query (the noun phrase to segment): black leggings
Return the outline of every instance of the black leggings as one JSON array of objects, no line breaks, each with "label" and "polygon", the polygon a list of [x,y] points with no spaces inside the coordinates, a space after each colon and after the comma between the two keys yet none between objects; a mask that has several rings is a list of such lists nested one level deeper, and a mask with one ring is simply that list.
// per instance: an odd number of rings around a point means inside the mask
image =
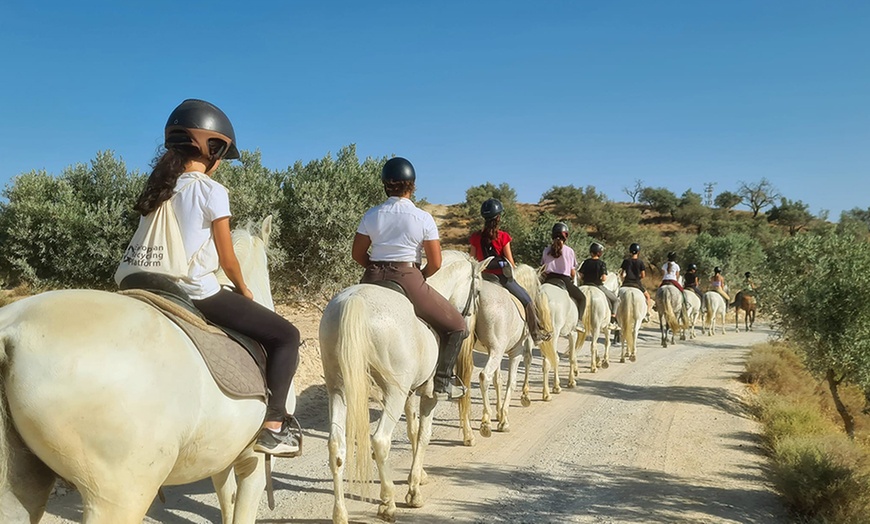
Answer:
[{"label": "black leggings", "polygon": [[570,297],[576,302],[578,309],[579,317],[582,321],[586,306],[586,298],[582,291],[574,284],[570,276],[553,273],[548,273],[546,276],[546,280],[559,280],[565,283],[565,285]]},{"label": "black leggings", "polygon": [[298,364],[298,350],[300,343],[300,332],[293,324],[271,310],[241,295],[222,288],[217,294],[202,300],[193,300],[194,304],[210,322],[235,330],[256,340],[262,344],[267,354],[267,386],[270,392],[266,415],[266,421],[282,421],[286,416],[285,407],[290,385]]}]

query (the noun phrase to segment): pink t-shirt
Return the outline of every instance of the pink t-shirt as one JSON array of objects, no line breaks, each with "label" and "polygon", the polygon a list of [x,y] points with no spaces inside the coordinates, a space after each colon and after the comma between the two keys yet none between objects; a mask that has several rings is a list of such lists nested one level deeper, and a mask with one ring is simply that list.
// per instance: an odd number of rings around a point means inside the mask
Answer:
[{"label": "pink t-shirt", "polygon": [[552,257],[549,253],[550,247],[545,248],[542,258],[541,263],[544,267],[544,273],[554,273],[569,276],[576,265],[576,258],[573,248],[563,244],[561,257],[557,258]]}]

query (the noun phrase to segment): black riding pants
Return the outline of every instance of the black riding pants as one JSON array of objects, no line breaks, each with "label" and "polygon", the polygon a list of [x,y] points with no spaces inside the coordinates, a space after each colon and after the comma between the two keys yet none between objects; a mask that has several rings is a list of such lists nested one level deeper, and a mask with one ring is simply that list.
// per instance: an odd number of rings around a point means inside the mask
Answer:
[{"label": "black riding pants", "polygon": [[194,304],[210,322],[235,330],[256,340],[262,344],[267,354],[267,386],[270,391],[266,415],[266,421],[282,421],[286,416],[285,406],[291,382],[297,368],[300,342],[300,332],[294,325],[273,311],[241,295],[222,288],[217,294],[202,300],[193,300]]},{"label": "black riding pants", "polygon": [[565,283],[565,286],[570,296],[576,303],[578,308],[579,318],[583,318],[586,306],[586,298],[582,291],[576,286],[570,276],[553,273],[548,273],[545,280],[559,280]]}]

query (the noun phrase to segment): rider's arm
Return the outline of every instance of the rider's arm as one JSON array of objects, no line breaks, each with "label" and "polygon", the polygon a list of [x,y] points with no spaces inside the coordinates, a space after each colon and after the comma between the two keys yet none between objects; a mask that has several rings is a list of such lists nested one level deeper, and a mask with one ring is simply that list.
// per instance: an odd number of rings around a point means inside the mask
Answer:
[{"label": "rider's arm", "polygon": [[510,246],[510,242],[509,242],[504,246],[503,251],[503,255],[506,260],[510,263],[512,267],[515,267],[516,265],[513,258],[512,253]]},{"label": "rider's arm", "polygon": [[253,299],[253,294],[246,285],[241,270],[240,265],[234,251],[229,223],[229,216],[216,219],[212,223],[212,229],[220,266],[230,281],[234,284],[236,292],[250,299]]},{"label": "rider's arm", "polygon": [[369,236],[358,233],[356,233],[352,245],[352,258],[359,264],[364,267],[367,267],[370,261],[369,258],[368,250],[371,244],[371,239]]},{"label": "rider's arm", "polygon": [[440,241],[439,239],[423,241],[423,248],[426,255],[426,266],[422,268],[422,271],[424,278],[428,278],[435,274],[440,269],[442,262],[442,257]]}]

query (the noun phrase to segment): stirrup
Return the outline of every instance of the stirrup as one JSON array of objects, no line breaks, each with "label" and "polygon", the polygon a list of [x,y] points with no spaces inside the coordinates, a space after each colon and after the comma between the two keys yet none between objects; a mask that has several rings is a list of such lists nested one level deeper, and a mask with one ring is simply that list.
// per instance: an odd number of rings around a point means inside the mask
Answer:
[{"label": "stirrup", "polygon": [[[444,392],[436,391],[433,390],[433,398],[439,401],[452,400],[457,400],[465,396],[468,391],[461,379],[457,375],[452,375],[449,380],[448,391]],[[457,389],[459,392],[457,395]]]}]

